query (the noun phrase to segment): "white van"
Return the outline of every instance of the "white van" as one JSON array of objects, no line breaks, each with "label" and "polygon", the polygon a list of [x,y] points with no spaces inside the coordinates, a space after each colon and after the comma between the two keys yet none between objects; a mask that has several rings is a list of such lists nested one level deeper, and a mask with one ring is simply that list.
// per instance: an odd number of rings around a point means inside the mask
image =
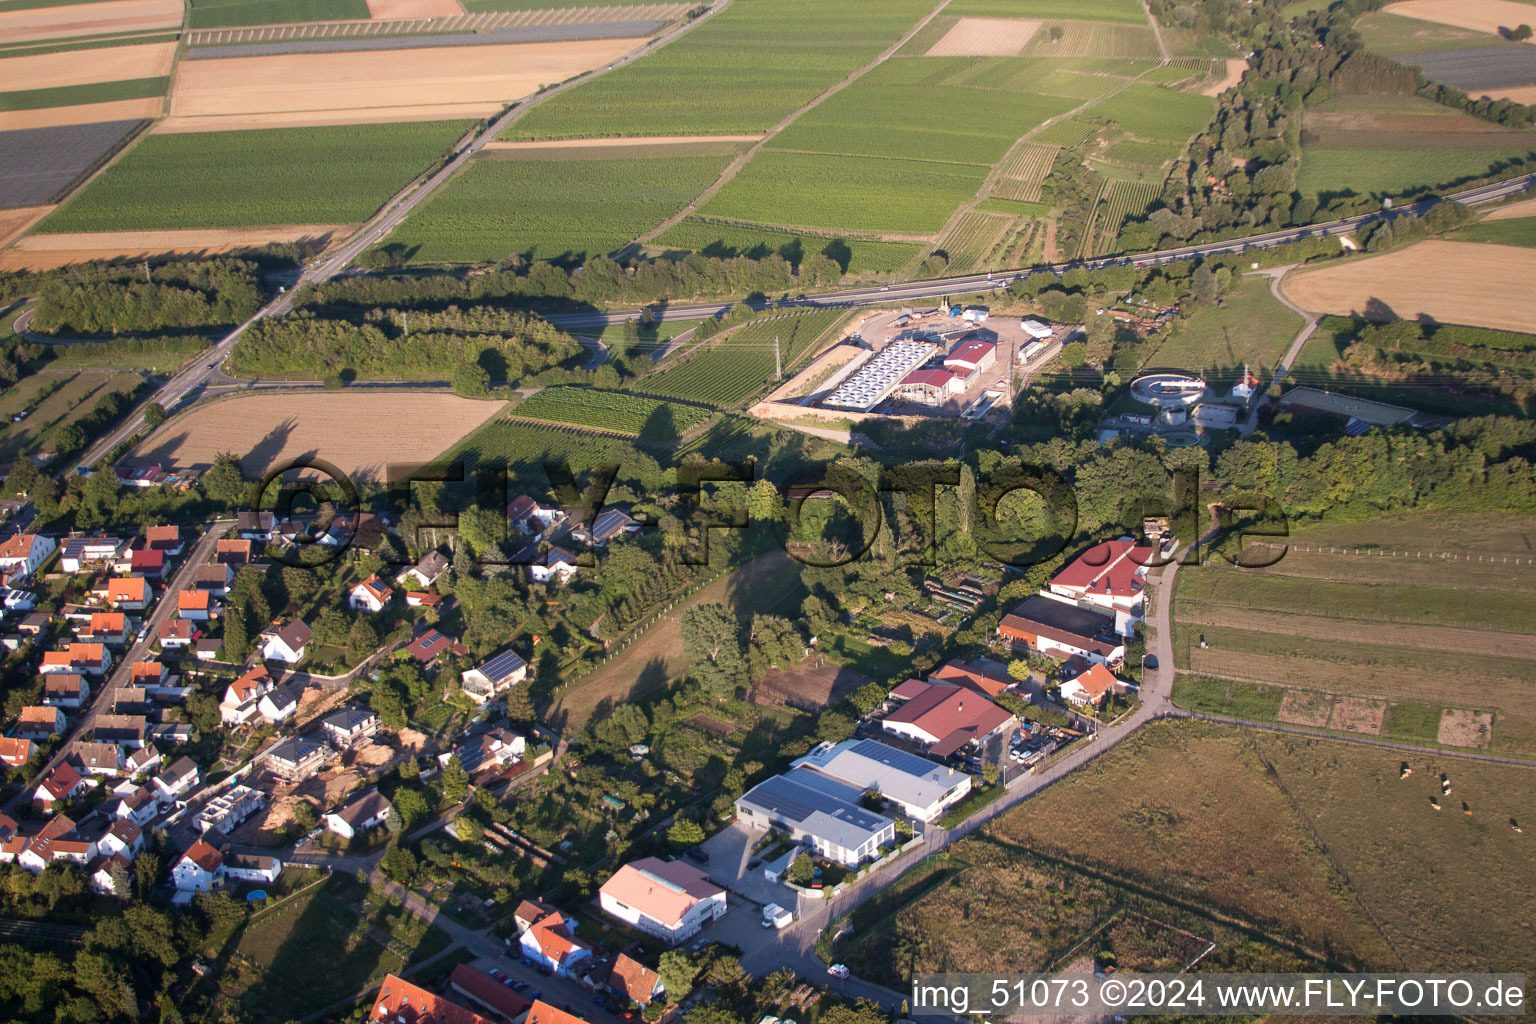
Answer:
[{"label": "white van", "polygon": [[762,927],[781,929],[786,927],[793,922],[794,916],[792,912],[774,903],[770,903],[763,908]]}]

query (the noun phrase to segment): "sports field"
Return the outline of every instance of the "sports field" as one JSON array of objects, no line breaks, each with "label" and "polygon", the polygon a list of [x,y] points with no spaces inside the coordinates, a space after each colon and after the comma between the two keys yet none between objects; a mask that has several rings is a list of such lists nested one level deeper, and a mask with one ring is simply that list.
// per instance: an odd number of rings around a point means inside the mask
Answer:
[{"label": "sports field", "polygon": [[624,148],[616,148],[596,159],[568,158],[565,150],[532,151],[520,159],[477,159],[391,236],[391,241],[408,247],[415,262],[466,262],[500,259],[514,252],[537,259],[581,258],[615,251],[675,213],[717,177],[732,157],[726,154],[692,156],[630,157]]},{"label": "sports field", "polygon": [[48,233],[183,228],[220,228],[357,223],[370,217],[383,202],[446,153],[469,126],[469,122],[432,122],[394,125],[367,125],[148,136],[39,226]]}]

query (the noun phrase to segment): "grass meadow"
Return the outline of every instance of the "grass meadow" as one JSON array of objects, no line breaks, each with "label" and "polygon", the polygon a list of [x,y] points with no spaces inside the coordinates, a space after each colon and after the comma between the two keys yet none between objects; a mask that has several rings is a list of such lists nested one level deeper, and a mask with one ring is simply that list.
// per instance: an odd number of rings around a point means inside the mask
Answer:
[{"label": "grass meadow", "polygon": [[1528,217],[1494,221],[1485,221],[1460,229],[1450,236],[1451,240],[1528,247],[1536,247],[1536,218]]},{"label": "grass meadow", "polygon": [[1218,370],[1229,371],[1235,380],[1245,362],[1257,372],[1276,364],[1300,329],[1301,319],[1277,301],[1272,295],[1267,278],[1249,276],[1240,280],[1225,296],[1226,308],[1210,306],[1199,309],[1167,332],[1161,344],[1149,354],[1145,365],[1203,371]]},{"label": "grass meadow", "polygon": [[0,93],[0,111],[16,111],[164,96],[169,86],[169,78],[162,76],[100,83],[16,91]]},{"label": "grass meadow", "polygon": [[471,122],[442,122],[293,128],[143,136],[134,147],[39,226],[41,233],[188,228],[222,228],[309,224],[359,223],[371,216],[387,199],[449,151]]},{"label": "grass meadow", "polygon": [[1123,129],[1140,139],[1182,144],[1209,124],[1216,110],[1215,99],[1151,85],[1134,84],[1091,108],[1089,115],[1114,121]]},{"label": "grass meadow", "polygon": [[1507,153],[1446,148],[1305,148],[1297,181],[1297,190],[1312,195],[1333,193],[1380,194],[1410,193],[1485,175],[1502,157],[1536,153],[1536,136],[1528,140],[1512,143]]},{"label": "grass meadow", "polygon": [[365,0],[190,0],[188,27],[194,29],[247,26],[344,19],[369,19],[369,11]]},{"label": "grass meadow", "polygon": [[536,259],[581,258],[614,252],[667,218],[698,195],[730,161],[730,155],[626,158],[618,148],[608,159],[477,159],[395,231],[390,240],[412,250],[415,262],[466,262],[500,259],[513,252]]}]

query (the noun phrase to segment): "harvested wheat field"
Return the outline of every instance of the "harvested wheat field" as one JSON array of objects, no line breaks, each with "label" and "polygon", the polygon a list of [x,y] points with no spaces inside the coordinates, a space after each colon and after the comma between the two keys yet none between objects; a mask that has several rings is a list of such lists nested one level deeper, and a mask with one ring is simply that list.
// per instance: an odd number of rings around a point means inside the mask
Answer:
[{"label": "harvested wheat field", "polygon": [[370,391],[365,393],[326,392],[246,394],[201,406],[168,422],[134,451],[129,459],[138,464],[158,463],[175,468],[209,467],[220,452],[237,452],[243,455],[242,467],[247,477],[258,478],[274,465],[310,453],[355,478],[381,479],[385,465],[396,462],[424,462],[435,457],[503,410],[505,402],[467,399],[444,393]]},{"label": "harvested wheat field", "polygon": [[4,246],[24,232],[44,216],[54,210],[55,206],[37,206],[0,210],[0,247]]},{"label": "harvested wheat field", "polygon": [[926,56],[1017,56],[1043,23],[1037,19],[973,18],[963,17],[927,52]]},{"label": "harvested wheat field", "polygon": [[355,225],[296,225],[255,228],[165,230],[47,234],[33,235],[21,240],[0,255],[0,270],[44,270],[73,263],[102,259],[137,258],[174,253],[204,255],[256,248],[276,242],[312,242],[323,244],[351,233]]},{"label": "harvested wheat field", "polygon": [[182,0],[109,0],[104,2],[39,7],[21,10],[0,11],[0,39],[13,43],[81,36],[133,32],[180,26],[183,15]]},{"label": "harvested wheat field", "polygon": [[78,125],[154,118],[160,113],[163,100],[160,96],[120,100],[88,104],[0,112],[0,131]]},{"label": "harvested wheat field", "polygon": [[1248,67],[1247,59],[1243,58],[1226,58],[1225,63],[1225,72],[1221,78],[1202,89],[1200,94],[1214,97],[1239,84]]},{"label": "harvested wheat field", "polygon": [[464,11],[458,0],[367,0],[370,17],[375,20],[411,19],[430,18],[463,15]]},{"label": "harvested wheat field", "polygon": [[396,113],[415,107],[454,104],[501,104],[618,58],[644,41],[639,39],[607,39],[569,42],[428,48],[211,59],[183,62],[173,86],[170,111],[173,117],[216,115],[259,115],[283,112],[352,111],[359,121],[371,121],[368,112]]},{"label": "harvested wheat field", "polygon": [[1429,239],[1396,252],[1286,276],[1281,286],[1290,300],[1308,311],[1356,316],[1379,321],[1428,317],[1437,322],[1536,333],[1536,308],[1529,300],[1530,281],[1536,280],[1536,249]]},{"label": "harvested wheat field", "polygon": [[166,76],[171,72],[176,43],[167,42],[95,49],[88,52],[68,51],[0,59],[0,92],[41,89]]},{"label": "harvested wheat field", "polygon": [[1496,209],[1481,218],[1486,221],[1495,221],[1536,217],[1536,197],[1519,201]]},{"label": "harvested wheat field", "polygon": [[1528,105],[1536,105],[1536,86],[1524,86],[1520,87],[1499,89],[1487,92],[1479,90],[1478,95],[1488,94],[1497,99],[1508,99],[1513,102]]},{"label": "harvested wheat field", "polygon": [[1382,8],[1385,12],[1437,23],[1496,34],[1501,27],[1513,27],[1533,21],[1533,13],[1530,5],[1513,0],[1406,0],[1406,2],[1394,3]]}]

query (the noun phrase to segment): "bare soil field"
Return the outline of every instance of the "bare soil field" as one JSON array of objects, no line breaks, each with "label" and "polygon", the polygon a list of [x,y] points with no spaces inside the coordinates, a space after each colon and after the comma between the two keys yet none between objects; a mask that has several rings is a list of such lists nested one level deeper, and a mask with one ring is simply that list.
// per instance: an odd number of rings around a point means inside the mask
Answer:
[{"label": "bare soil field", "polygon": [[593,149],[613,147],[655,146],[660,147],[706,143],[754,143],[761,139],[762,135],[710,135],[706,136],[649,136],[523,141],[493,140],[482,147],[482,152],[514,151],[534,151],[572,148]]},{"label": "bare soil field", "polygon": [[329,111],[299,111],[262,114],[246,114],[169,117],[157,123],[150,131],[155,134],[193,133],[288,127],[319,127],[335,125],[400,123],[488,118],[501,110],[501,103],[473,103],[469,104],[432,104],[402,107],[358,108]]},{"label": "bare soil field", "polygon": [[1406,2],[1394,3],[1381,9],[1386,12],[1448,25],[1496,34],[1501,27],[1512,28],[1523,23],[1531,23],[1533,15],[1529,5],[1511,0],[1406,0]]},{"label": "bare soil field", "polygon": [[311,54],[190,61],[182,64],[172,91],[170,113],[179,117],[214,115],[259,115],[283,112],[352,111],[367,121],[372,110],[387,116],[414,107],[453,104],[496,104],[533,93],[539,89],[615,59],[644,42],[638,39],[608,39],[573,42]]},{"label": "bare soil field", "polygon": [[1494,719],[1493,713],[1463,709],[1448,708],[1444,710],[1438,733],[1437,742],[1447,746],[1486,748],[1491,742]]},{"label": "bare soil field", "polygon": [[1489,93],[1500,99],[1508,99],[1513,102],[1528,105],[1536,104],[1536,86],[1525,86],[1498,90],[1496,93]]},{"label": "bare soil field", "polygon": [[1494,210],[1487,214],[1482,220],[1493,221],[1536,217],[1536,198],[1531,198],[1507,205]]},{"label": "bare soil field", "polygon": [[1201,90],[1201,94],[1207,96],[1217,96],[1239,83],[1247,69],[1248,65],[1246,58],[1226,58],[1225,62],[1226,66],[1225,72],[1222,78],[1209,84]]},{"label": "bare soil field", "polygon": [[170,73],[176,45],[174,41],[97,49],[85,53],[70,51],[0,59],[0,92],[42,89],[165,76]]},{"label": "bare soil field", "polygon": [[38,206],[4,210],[0,210],[0,247],[6,245],[55,208],[51,206]]},{"label": "bare soil field", "polygon": [[1336,730],[1371,735],[1379,735],[1383,725],[1387,708],[1387,702],[1351,697],[1336,697],[1329,723],[1329,727]]},{"label": "bare soil field", "polygon": [[248,478],[258,477],[275,464],[310,452],[356,478],[380,479],[386,463],[430,460],[504,409],[504,402],[468,400],[451,394],[379,391],[353,394],[332,392],[248,394],[204,405],[167,422],[133,452],[132,461],[143,464],[155,463],[182,468],[209,466],[220,452],[242,452],[242,468]]},{"label": "bare soil field", "polygon": [[256,248],[273,242],[326,241],[349,234],[354,225],[291,225],[266,228],[200,229],[47,234],[25,237],[0,254],[0,270],[41,270],[91,260],[171,254],[203,255]]},{"label": "bare soil field", "polygon": [[869,677],[813,655],[790,669],[771,669],[755,686],[754,700],[769,705],[787,705],[805,710],[822,710],[840,701],[869,681]]},{"label": "bare soil field", "polygon": [[0,131],[147,119],[157,116],[162,108],[162,97],[146,97],[139,99],[118,100],[99,103],[0,112]]},{"label": "bare soil field", "polygon": [[1529,283],[1536,278],[1536,250],[1517,247],[1427,240],[1396,252],[1287,276],[1281,287],[1292,302],[1309,311],[1349,315],[1377,321],[1427,318],[1439,322],[1536,333],[1536,309],[1528,300]]},{"label": "bare soil field", "polygon": [[1303,116],[1302,143],[1309,146],[1387,149],[1421,148],[1427,145],[1460,149],[1505,150],[1518,143],[1519,136],[1500,126],[1465,114],[1428,115],[1416,114],[1381,114],[1350,112],[1306,112]]},{"label": "bare soil field", "polygon": [[[110,0],[106,2],[50,6],[0,12],[0,38],[12,43],[114,33],[123,33],[180,26],[183,15],[183,3],[179,0]],[[91,64],[100,51],[93,51]]]},{"label": "bare soil field", "polygon": [[1318,728],[1325,727],[1333,710],[1334,697],[1330,694],[1299,690],[1290,690],[1285,694],[1277,715],[1280,722]]},{"label": "bare soil field", "polygon": [[973,18],[963,17],[927,52],[927,56],[1017,56],[1039,29],[1042,23],[1040,19]]},{"label": "bare soil field", "polygon": [[371,19],[383,20],[447,17],[462,15],[464,11],[458,0],[367,0]]}]

